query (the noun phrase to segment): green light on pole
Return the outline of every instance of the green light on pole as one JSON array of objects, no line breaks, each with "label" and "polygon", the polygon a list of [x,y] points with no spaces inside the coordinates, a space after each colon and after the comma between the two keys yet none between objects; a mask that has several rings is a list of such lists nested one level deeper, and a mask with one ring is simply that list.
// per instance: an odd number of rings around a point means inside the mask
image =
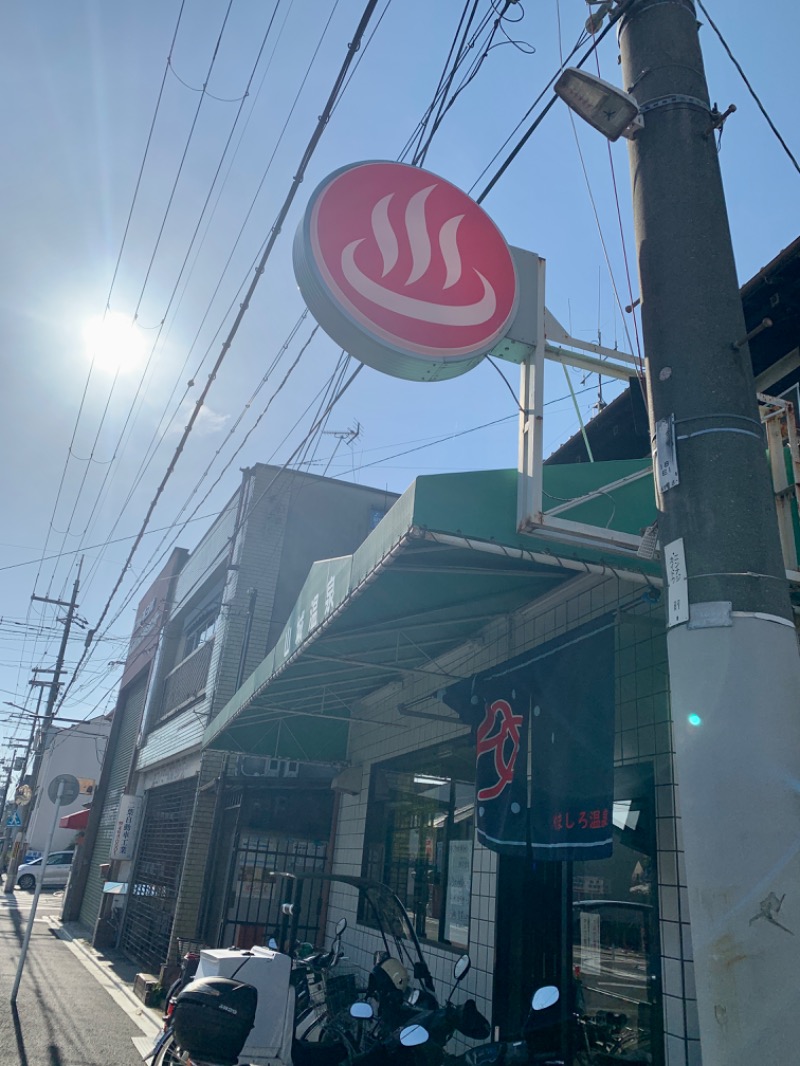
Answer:
[{"label": "green light on pole", "polygon": [[694,727],[698,727],[702,724],[702,720],[701,716],[695,713],[689,714],[687,719],[689,724]]}]

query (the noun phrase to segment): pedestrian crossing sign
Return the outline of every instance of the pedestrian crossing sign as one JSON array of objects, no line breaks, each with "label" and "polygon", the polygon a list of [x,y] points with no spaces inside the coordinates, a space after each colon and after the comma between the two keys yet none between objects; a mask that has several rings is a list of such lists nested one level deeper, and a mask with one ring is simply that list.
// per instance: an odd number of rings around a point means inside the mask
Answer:
[{"label": "pedestrian crossing sign", "polygon": [[7,819],[6,826],[9,827],[21,827],[21,819],[18,811],[16,811]]}]

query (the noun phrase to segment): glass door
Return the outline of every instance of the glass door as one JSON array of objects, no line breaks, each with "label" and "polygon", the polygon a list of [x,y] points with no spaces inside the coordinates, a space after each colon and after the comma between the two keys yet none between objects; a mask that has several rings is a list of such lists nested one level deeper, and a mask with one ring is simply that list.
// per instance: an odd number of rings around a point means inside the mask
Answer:
[{"label": "glass door", "polygon": [[572,881],[572,959],[575,1001],[578,1024],[575,1036],[576,1063],[612,1064],[616,1061],[660,1065],[663,1061],[660,982],[654,807],[652,776],[642,767],[622,767],[615,772],[614,851],[609,859],[574,863]]}]

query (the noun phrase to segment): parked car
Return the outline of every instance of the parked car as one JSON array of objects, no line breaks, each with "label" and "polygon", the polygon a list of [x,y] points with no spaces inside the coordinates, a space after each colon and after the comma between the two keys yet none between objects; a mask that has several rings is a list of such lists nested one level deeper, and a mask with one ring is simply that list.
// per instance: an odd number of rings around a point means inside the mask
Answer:
[{"label": "parked car", "polygon": [[[58,851],[50,854],[44,869],[43,887],[64,887],[68,880],[74,853],[73,851]],[[41,857],[22,865],[18,868],[17,884],[22,890],[34,891],[39,881],[42,877],[42,861]]]}]

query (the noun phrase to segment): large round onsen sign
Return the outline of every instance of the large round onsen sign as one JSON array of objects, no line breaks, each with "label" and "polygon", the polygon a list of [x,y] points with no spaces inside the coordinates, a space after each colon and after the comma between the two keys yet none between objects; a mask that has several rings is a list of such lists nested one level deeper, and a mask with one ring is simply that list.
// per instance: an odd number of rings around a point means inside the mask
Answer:
[{"label": "large round onsen sign", "polygon": [[439,380],[459,375],[477,364],[504,335],[517,309],[518,285],[514,262],[505,240],[487,214],[462,191],[438,176],[405,164],[378,161],[354,164],[334,172],[314,191],[295,238],[293,254],[296,279],[307,306],[324,330],[342,347],[363,362],[386,373],[410,380]]}]

